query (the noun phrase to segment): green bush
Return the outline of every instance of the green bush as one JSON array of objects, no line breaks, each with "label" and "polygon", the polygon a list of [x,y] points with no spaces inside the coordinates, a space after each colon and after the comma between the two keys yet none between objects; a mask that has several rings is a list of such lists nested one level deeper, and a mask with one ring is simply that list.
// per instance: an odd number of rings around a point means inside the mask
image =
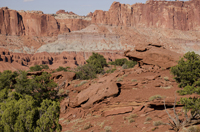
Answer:
[{"label": "green bush", "polygon": [[25,94],[30,95],[34,97],[34,99],[38,100],[40,102],[44,99],[50,99],[54,98],[57,94],[58,90],[52,90],[58,85],[52,80],[50,80],[51,74],[46,73],[48,72],[43,72],[41,76],[32,76],[32,79],[28,79],[27,77],[27,73],[24,71],[22,71],[18,78],[17,76],[15,87],[16,92],[20,93],[21,94]]},{"label": "green bush", "polygon": [[101,55],[97,53],[93,53],[92,56],[90,56],[88,60],[85,61],[88,63],[82,66],[77,67],[75,70],[76,74],[76,78],[78,79],[85,80],[96,78],[96,74],[104,73],[104,66],[107,66],[106,59]]},{"label": "green bush", "polygon": [[41,71],[43,69],[49,69],[49,66],[47,65],[37,65],[30,67],[30,70],[31,72],[36,71]]},{"label": "green bush", "polygon": [[63,68],[65,67],[59,66],[60,67],[55,70],[58,71],[69,71],[67,69],[70,67]]},{"label": "green bush", "polygon": [[27,72],[23,71],[15,72],[7,71],[2,72],[4,73],[0,73],[0,111],[1,109],[0,116],[0,132],[12,132],[16,131],[25,132],[29,131],[33,132],[52,131],[57,131],[57,132],[61,131],[61,125],[58,123],[59,119],[60,106],[59,102],[55,101],[54,102],[57,91],[52,89],[58,85],[50,79],[51,74],[44,73],[40,76],[32,76],[32,78],[27,79]]},{"label": "green bush", "polygon": [[18,73],[17,72],[13,72],[9,70],[6,70],[2,73],[0,73],[0,90],[1,90],[5,88],[9,89],[14,88],[14,83],[16,82],[16,78],[18,75]]},{"label": "green bush", "polygon": [[27,95],[23,96],[18,93],[14,92],[10,92],[7,99],[6,99],[2,102],[0,102],[0,110],[1,108],[0,117],[0,131],[5,132],[15,132],[13,131],[26,132],[30,131],[33,132],[56,131],[61,131],[61,125],[58,123],[59,119],[60,106],[59,102],[57,102],[49,100],[43,100],[41,104],[39,105],[38,106],[36,102],[31,96]]},{"label": "green bush", "polygon": [[107,69],[106,73],[113,73],[116,69],[117,68],[112,68],[114,69],[108,70]]},{"label": "green bush", "polygon": [[138,63],[135,61],[130,60],[125,63],[126,64],[128,68],[132,68]]},{"label": "green bush", "polygon": [[121,59],[116,59],[115,61],[109,62],[109,64],[114,65],[121,66],[127,62],[128,60],[125,58]]},{"label": "green bush", "polygon": [[85,64],[85,65],[77,67],[75,73],[76,71],[76,79],[86,80],[96,78],[96,76],[95,67],[93,65],[89,64]]},{"label": "green bush", "polygon": [[[180,88],[187,86],[187,85],[192,86],[194,83],[200,79],[200,58],[198,54],[195,54],[195,52],[188,52],[184,55],[185,56],[178,61],[178,65],[175,66],[171,68],[171,72],[173,73],[175,77],[174,77],[177,82],[179,83],[179,87],[182,87]],[[200,84],[199,82],[198,84]]]},{"label": "green bush", "polygon": [[107,66],[107,63],[105,58],[101,55],[97,53],[93,53],[92,56],[90,56],[88,60],[85,61],[88,63],[88,64],[93,66],[96,74],[103,73],[104,71],[104,67]]},{"label": "green bush", "polygon": [[[195,52],[187,52],[184,56],[184,57],[179,60],[177,65],[171,68],[171,71],[174,75],[175,80],[179,83],[179,87],[184,88],[178,91],[178,93],[182,95],[185,95],[195,93],[200,94],[200,58],[198,54],[195,54]],[[182,98],[180,99],[180,103],[184,105],[184,108],[186,112],[191,111],[192,120],[193,119],[200,115],[200,110],[199,112],[200,106],[200,99],[195,97],[191,98],[191,97],[189,98]]]},{"label": "green bush", "polygon": [[123,69],[133,68],[137,63],[138,62],[130,60],[128,61],[127,59],[123,58],[124,59],[116,59],[115,61],[111,62],[108,63],[112,65],[122,66]]}]

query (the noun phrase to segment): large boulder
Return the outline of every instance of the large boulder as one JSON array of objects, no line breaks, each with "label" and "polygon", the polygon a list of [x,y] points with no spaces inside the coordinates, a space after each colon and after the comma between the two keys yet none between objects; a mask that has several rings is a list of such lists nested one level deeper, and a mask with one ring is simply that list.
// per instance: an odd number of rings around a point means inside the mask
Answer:
[{"label": "large boulder", "polygon": [[93,104],[94,104],[106,98],[114,96],[118,94],[119,92],[119,90],[117,84],[114,82],[109,82],[105,83],[100,83],[94,84],[89,87],[86,89],[82,91],[76,96],[74,100],[70,102],[70,106],[73,107],[81,106],[83,108],[89,108],[93,106]]},{"label": "large boulder", "polygon": [[146,65],[150,65],[157,66],[161,68],[169,68],[173,66],[177,65],[177,62],[180,58],[181,56],[182,55],[177,53],[164,48],[163,46],[159,45],[151,45],[151,44],[141,47],[134,47],[136,48],[132,51],[126,51],[124,54],[125,56],[132,60],[138,61],[140,67],[141,66]]}]

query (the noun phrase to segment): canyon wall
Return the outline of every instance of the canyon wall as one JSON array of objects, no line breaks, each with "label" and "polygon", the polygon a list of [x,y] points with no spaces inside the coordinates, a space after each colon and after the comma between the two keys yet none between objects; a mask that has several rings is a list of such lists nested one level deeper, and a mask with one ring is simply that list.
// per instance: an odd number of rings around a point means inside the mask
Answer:
[{"label": "canyon wall", "polygon": [[92,22],[93,23],[103,24],[115,26],[143,27],[145,28],[149,27],[160,28],[170,29],[187,30],[200,30],[200,0],[192,0],[190,1],[184,1],[186,2],[180,1],[147,1],[146,4],[142,4],[142,3],[130,5],[126,4],[121,4],[118,2],[113,2],[113,3],[108,11],[97,10],[93,13]]},{"label": "canyon wall", "polygon": [[67,17],[64,17],[64,19],[58,19],[53,15],[47,14],[43,14],[43,12],[39,11],[19,11],[11,10],[6,7],[2,7],[4,8],[0,8],[0,34],[7,35],[15,35],[38,36],[57,36],[58,34],[76,30],[80,30],[84,28],[90,24],[90,20],[86,20],[72,16],[71,18]]}]

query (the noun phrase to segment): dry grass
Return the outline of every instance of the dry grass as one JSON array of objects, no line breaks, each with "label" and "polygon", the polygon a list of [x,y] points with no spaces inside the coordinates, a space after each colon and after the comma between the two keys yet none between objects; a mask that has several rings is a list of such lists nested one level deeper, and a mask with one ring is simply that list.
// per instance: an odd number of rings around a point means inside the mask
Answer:
[{"label": "dry grass", "polygon": [[145,121],[149,121],[153,119],[150,117],[146,117]]},{"label": "dry grass", "polygon": [[152,101],[156,99],[162,99],[164,98],[160,95],[153,95],[155,96],[151,96],[149,99],[149,101]]},{"label": "dry grass", "polygon": [[86,130],[92,127],[91,123],[89,122],[90,123],[86,123],[83,128],[83,130]]},{"label": "dry grass", "polygon": [[111,132],[112,127],[110,126],[105,126],[104,129],[106,132]]},{"label": "dry grass", "polygon": [[137,80],[136,79],[132,79],[131,82],[137,82]]},{"label": "dry grass", "polygon": [[119,78],[121,77],[117,78],[117,82],[123,81],[123,78]]},{"label": "dry grass", "polygon": [[161,121],[154,121],[153,124],[154,126],[158,126],[163,125],[165,124]]},{"label": "dry grass", "polygon": [[166,81],[169,81],[169,77],[166,76],[162,78]]},{"label": "dry grass", "polygon": [[200,128],[197,126],[192,126],[188,127],[185,131],[186,132],[200,132]]},{"label": "dry grass", "polygon": [[83,84],[87,83],[87,81],[83,81],[79,84],[74,85],[74,87],[78,87],[83,85]]},{"label": "dry grass", "polygon": [[59,89],[58,93],[57,94],[58,96],[64,93],[64,89]]}]

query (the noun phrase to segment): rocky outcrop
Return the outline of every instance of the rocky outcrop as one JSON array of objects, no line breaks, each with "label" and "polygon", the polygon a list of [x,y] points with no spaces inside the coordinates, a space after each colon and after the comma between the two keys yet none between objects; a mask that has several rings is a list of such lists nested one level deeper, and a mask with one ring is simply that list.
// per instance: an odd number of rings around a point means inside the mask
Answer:
[{"label": "rocky outcrop", "polygon": [[65,85],[68,85],[68,82],[74,79],[75,75],[75,73],[73,72],[69,72],[59,71],[61,72],[52,73],[51,79],[53,79],[59,86],[62,85],[65,87]]},{"label": "rocky outcrop", "polygon": [[[86,64],[86,60],[92,55],[92,52],[71,52],[53,53],[49,53],[45,52],[33,54],[13,53],[6,49],[2,48],[0,48],[0,63],[2,64],[2,68],[1,71],[6,70],[15,70],[22,69],[26,70],[29,69],[30,66],[46,64],[49,65],[50,69],[56,69],[60,66],[65,67],[75,67],[78,65],[82,65]],[[116,59],[123,58],[123,54],[121,53],[116,53],[102,52],[98,52],[105,57],[108,62],[110,61],[114,61]],[[9,66],[11,67],[5,65],[10,65],[11,64],[15,64],[11,66]],[[15,67],[16,64],[16,69]],[[14,68],[9,68],[12,67]]]},{"label": "rocky outcrop", "polygon": [[55,13],[57,14],[63,14],[76,15],[74,12],[67,12],[64,10],[60,10]]},{"label": "rocky outcrop", "polygon": [[106,98],[111,97],[112,97],[118,94],[119,90],[117,84],[114,82],[107,82],[109,83],[105,83],[101,84],[103,83],[94,84],[89,87],[86,89],[82,91],[75,97],[74,101],[71,101],[71,102],[70,106],[72,107],[76,107],[82,105],[80,106],[84,108],[88,108],[92,107],[93,104],[98,102]]},{"label": "rocky outcrop", "polygon": [[125,52],[124,55],[130,59],[133,60],[138,61],[140,67],[144,66],[145,65],[149,65],[156,66],[162,68],[169,68],[173,66],[177,65],[177,62],[180,58],[181,56],[182,55],[177,53],[166,49],[160,45],[154,45],[150,44],[146,46],[144,45],[140,47],[140,46],[135,48],[134,51],[130,51],[130,50]]},{"label": "rocky outcrop", "polygon": [[121,4],[118,2],[113,2],[113,3],[108,11],[97,10],[93,13],[92,22],[93,23],[100,24],[104,24],[116,26],[122,26],[141,27],[148,28],[146,27],[163,28],[168,29],[189,30],[200,30],[200,1],[198,0],[194,0],[183,2],[185,1],[156,1],[152,0],[154,1],[149,1],[145,4],[139,3],[131,5],[125,4]]}]

